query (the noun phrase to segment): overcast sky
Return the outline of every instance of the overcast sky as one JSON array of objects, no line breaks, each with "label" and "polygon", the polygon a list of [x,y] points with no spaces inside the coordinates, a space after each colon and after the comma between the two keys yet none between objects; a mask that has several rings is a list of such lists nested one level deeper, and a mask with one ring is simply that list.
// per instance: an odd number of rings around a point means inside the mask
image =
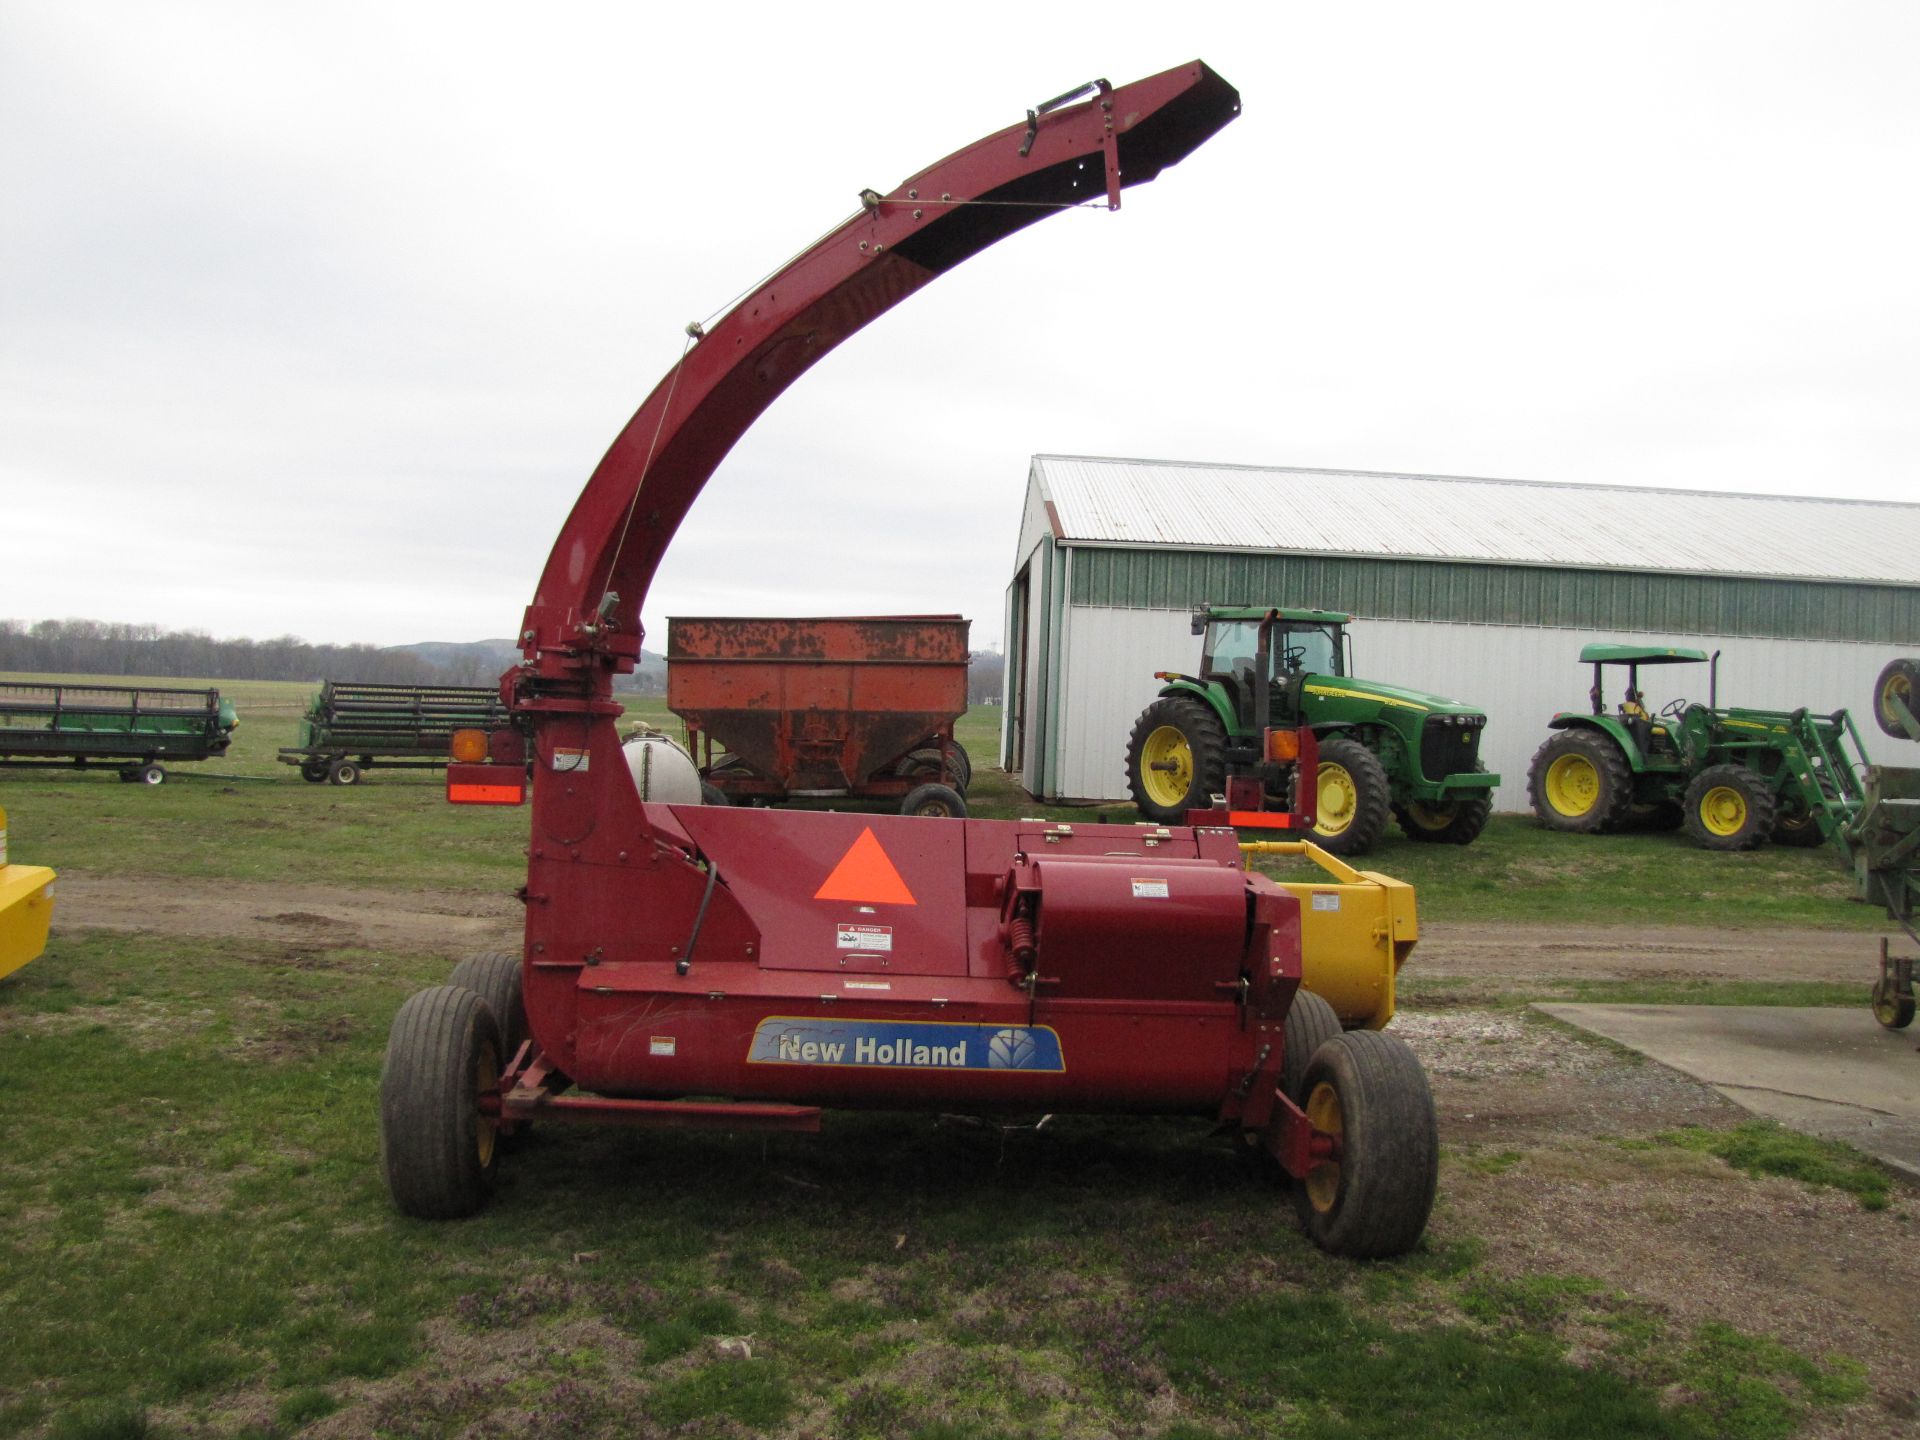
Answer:
[{"label": "overcast sky", "polygon": [[1241,89],[1244,116],[1113,214],[1072,211],[990,249],[852,339],[780,399],[720,469],[676,541],[644,610],[652,648],[668,614],[965,612],[980,646],[998,641],[1030,454],[1053,452],[1916,500],[1920,453],[1920,7],[1909,4],[1022,5],[838,11],[822,6],[572,6],[0,3],[0,618],[88,616],[242,635],[385,643],[511,635],[562,519],[610,439],[680,351],[684,322],[705,316],[856,207],[858,201],[1094,75],[1122,83],[1198,56]]}]

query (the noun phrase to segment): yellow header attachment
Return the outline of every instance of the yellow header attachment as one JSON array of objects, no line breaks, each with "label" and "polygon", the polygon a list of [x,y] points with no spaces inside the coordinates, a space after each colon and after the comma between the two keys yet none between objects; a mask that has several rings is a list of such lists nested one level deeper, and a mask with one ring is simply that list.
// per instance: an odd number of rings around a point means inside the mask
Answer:
[{"label": "yellow header attachment", "polygon": [[1273,876],[1274,882],[1294,895],[1300,904],[1303,981],[1307,989],[1327,1000],[1346,1025],[1380,1030],[1394,1015],[1396,976],[1418,939],[1416,896],[1412,885],[1372,872],[1359,871],[1315,844],[1303,841],[1242,842],[1240,847],[1249,869],[1256,855],[1284,855],[1308,860],[1325,872],[1326,880],[1294,880]]}]

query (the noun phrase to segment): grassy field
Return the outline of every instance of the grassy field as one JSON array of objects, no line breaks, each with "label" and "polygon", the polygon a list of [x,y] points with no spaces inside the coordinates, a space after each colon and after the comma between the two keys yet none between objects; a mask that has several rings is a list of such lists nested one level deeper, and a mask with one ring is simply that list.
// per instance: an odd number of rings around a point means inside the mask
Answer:
[{"label": "grassy field", "polygon": [[[1487,1266],[1475,1219],[1442,1201],[1432,1242],[1402,1261],[1359,1266],[1321,1256],[1202,1123],[1063,1119],[1040,1134],[920,1116],[832,1115],[819,1137],[536,1131],[505,1167],[498,1201],[477,1219],[435,1226],[395,1216],[379,1183],[374,1099],[388,1022],[406,993],[445,977],[445,959],[323,947],[74,932],[0,986],[0,1085],[9,1137],[0,1159],[0,1437],[581,1435],[804,1436],[929,1440],[1138,1434],[1192,1440],[1259,1435],[1783,1437],[1864,1393],[1859,1366],[1716,1323],[1687,1323],[1579,1273],[1503,1276]],[[122,786],[109,775],[0,772],[15,858],[80,872],[497,892],[518,883],[525,815],[446,807],[437,775],[379,771],[355,789],[310,785],[274,761],[312,687],[225,684],[244,714],[233,752],[155,789]],[[1467,852],[1393,842],[1369,864],[1418,881],[1426,918],[1703,921],[1759,925],[1862,923],[1833,887],[1840,868],[1817,851],[1704,857],[1660,836],[1577,842],[1504,819]],[[1622,1138],[1681,1165],[1771,1164],[1873,1200],[1845,1156],[1818,1146],[1633,1132]],[[1091,815],[1034,807],[990,771],[992,710],[969,714],[961,734],[980,763],[977,813]],[[1513,1157],[1449,1149],[1447,1165],[1500,1167]]]}]

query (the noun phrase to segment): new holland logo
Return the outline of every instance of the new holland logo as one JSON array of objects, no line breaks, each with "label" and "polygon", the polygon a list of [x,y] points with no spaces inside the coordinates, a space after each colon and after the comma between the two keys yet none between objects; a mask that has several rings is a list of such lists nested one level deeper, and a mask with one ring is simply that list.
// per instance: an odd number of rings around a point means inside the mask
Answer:
[{"label": "new holland logo", "polygon": [[1065,1066],[1058,1035],[1049,1027],[1017,1027],[882,1021],[838,1021],[817,1017],[768,1017],[757,1026],[747,1059],[749,1063],[874,1068],[1064,1072]]}]

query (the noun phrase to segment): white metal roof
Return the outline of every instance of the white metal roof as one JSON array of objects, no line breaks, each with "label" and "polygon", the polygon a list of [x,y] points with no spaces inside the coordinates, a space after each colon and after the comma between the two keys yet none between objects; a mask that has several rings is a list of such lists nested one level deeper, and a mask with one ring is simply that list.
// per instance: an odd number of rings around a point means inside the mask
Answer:
[{"label": "white metal roof", "polygon": [[1056,538],[1069,543],[1291,552],[1920,585],[1920,504],[1348,471],[1039,455],[1033,457],[1030,483],[1051,519]]}]

